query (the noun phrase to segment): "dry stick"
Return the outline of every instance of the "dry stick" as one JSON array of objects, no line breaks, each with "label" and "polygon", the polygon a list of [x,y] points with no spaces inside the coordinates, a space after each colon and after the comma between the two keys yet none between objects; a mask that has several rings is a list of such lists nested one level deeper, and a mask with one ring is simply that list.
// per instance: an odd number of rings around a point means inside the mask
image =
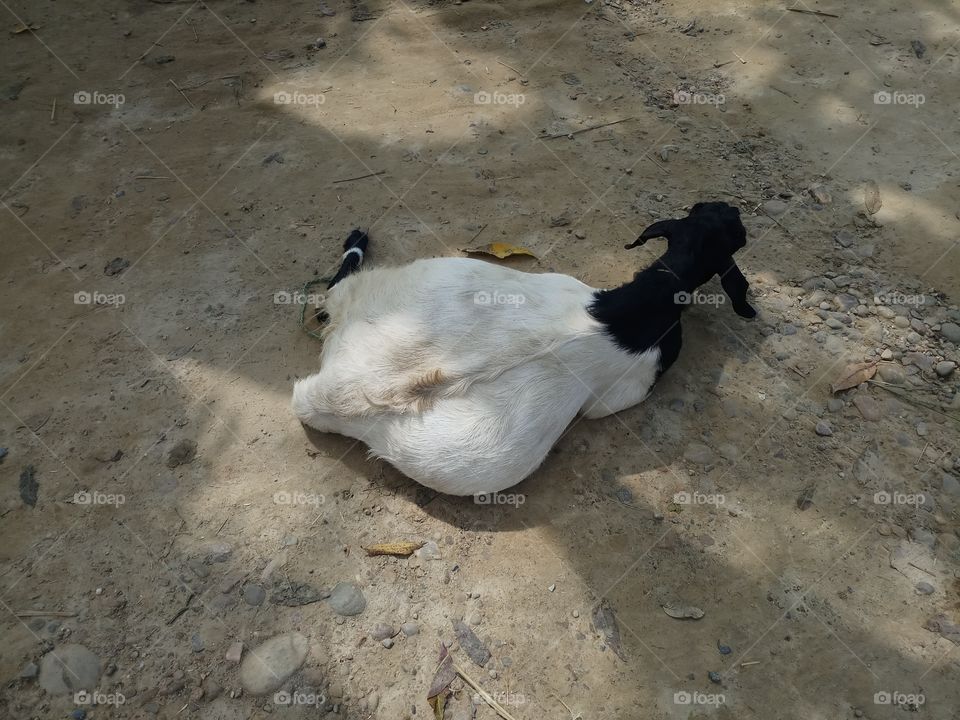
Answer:
[{"label": "dry stick", "polygon": [[45,611],[30,610],[21,611],[15,612],[16,617],[57,617],[66,618],[75,617],[79,614],[75,612]]},{"label": "dry stick", "polygon": [[169,79],[169,81],[188,103],[191,107],[195,107],[188,97],[173,79]]},{"label": "dry stick", "polygon": [[960,417],[951,414],[943,411],[931,403],[928,403],[918,398],[913,398],[907,393],[900,390],[889,384],[872,379],[866,382],[882,388],[906,401],[910,403],[930,410],[960,423]]},{"label": "dry stick", "polygon": [[50,118],[51,123],[55,120],[55,116],[57,103],[57,99],[55,97],[53,100]]},{"label": "dry stick", "polygon": [[479,237],[489,224],[484,224],[480,229],[468,242],[468,246],[472,245],[475,240]]},{"label": "dry stick", "polygon": [[553,139],[561,137],[571,137],[578,134],[614,125],[636,119],[635,117],[628,117],[616,121],[595,125],[570,132],[548,135],[537,136],[537,139],[545,140],[546,139]]},{"label": "dry stick", "polygon": [[169,180],[170,178],[166,176],[155,176],[144,175],[140,176],[135,176],[134,179],[139,180]]},{"label": "dry stick", "polygon": [[746,662],[740,663],[740,667],[745,667],[760,664],[761,661],[750,661]]},{"label": "dry stick", "polygon": [[515,72],[520,76],[524,76],[524,73],[523,73],[517,69],[510,65],[504,62],[499,59],[496,59],[496,62],[514,71]]},{"label": "dry stick", "polygon": [[643,157],[649,160],[659,167],[663,172],[668,173],[669,171],[653,158],[648,155],[649,154],[644,154],[644,156]]},{"label": "dry stick", "polygon": [[387,172],[385,170],[381,170],[379,171],[373,172],[360,176],[342,179],[332,181],[332,184],[344,183],[367,178],[381,175]]},{"label": "dry stick", "polygon": [[742,63],[740,64],[747,64],[747,61],[740,56],[740,55],[735,52],[733,52],[733,53],[737,59]]},{"label": "dry stick", "polygon": [[505,720],[517,720],[493,698],[474,680],[465,671],[456,661],[452,661],[453,668],[463,679],[466,683],[470,685],[487,703],[492,708]]},{"label": "dry stick", "polygon": [[817,16],[835,18],[839,18],[840,16],[835,14],[814,10],[803,9],[799,8],[787,8],[788,11],[805,14],[808,14]]},{"label": "dry stick", "polygon": [[799,101],[795,99],[792,95],[772,85],[769,85],[770,88],[782,94],[792,100],[794,103],[799,104]]}]

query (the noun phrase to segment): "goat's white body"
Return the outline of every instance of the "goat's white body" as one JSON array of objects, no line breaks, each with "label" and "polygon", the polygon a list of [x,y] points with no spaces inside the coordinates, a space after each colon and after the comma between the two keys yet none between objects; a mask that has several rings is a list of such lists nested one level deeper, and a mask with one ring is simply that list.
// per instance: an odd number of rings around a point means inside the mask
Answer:
[{"label": "goat's white body", "polygon": [[587,311],[595,290],[570,276],[558,274],[531,274],[461,257],[417,261],[406,266],[363,271],[345,278],[329,292],[324,308],[329,318],[319,372],[295,383],[293,409],[302,422],[321,431],[341,433],[367,443],[373,454],[389,462],[412,479],[446,494],[461,495],[495,492],[514,485],[536,469],[577,413],[596,419],[643,401],[657,377],[660,352],[657,347],[637,355],[622,350]]}]

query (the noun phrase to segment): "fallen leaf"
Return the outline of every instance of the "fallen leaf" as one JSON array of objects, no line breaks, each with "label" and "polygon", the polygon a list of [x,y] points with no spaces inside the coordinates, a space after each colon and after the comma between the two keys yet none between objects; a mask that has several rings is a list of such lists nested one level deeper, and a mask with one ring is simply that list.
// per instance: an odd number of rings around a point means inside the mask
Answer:
[{"label": "fallen leaf", "polygon": [[704,613],[700,608],[693,606],[683,606],[672,604],[666,604],[661,606],[666,614],[675,619],[692,619],[696,620],[704,617]]},{"label": "fallen leaf", "polygon": [[427,695],[428,702],[433,710],[436,720],[443,720],[444,711],[447,699],[450,694],[449,687],[457,675],[453,665],[452,657],[445,646],[441,645],[440,660],[434,677]]},{"label": "fallen leaf", "polygon": [[877,362],[863,362],[848,365],[834,382],[830,386],[833,394],[855,387],[871,379],[876,375],[877,369]]},{"label": "fallen leaf", "polygon": [[592,618],[592,623],[595,631],[603,635],[606,645],[622,660],[627,660],[621,645],[620,633],[616,616],[611,606],[605,598],[597,607]]},{"label": "fallen leaf", "polygon": [[495,242],[487,245],[471,248],[463,249],[463,252],[474,254],[481,254],[490,255],[502,259],[514,255],[525,255],[536,258],[537,256],[527,248],[500,242]]},{"label": "fallen leaf", "polygon": [[391,555],[389,556],[407,557],[417,550],[422,547],[425,543],[419,542],[399,541],[401,542],[381,543],[363,547],[368,556]]},{"label": "fallen leaf", "polygon": [[874,180],[868,180],[865,186],[864,193],[864,202],[867,212],[872,215],[877,213],[882,206],[882,201],[879,188],[877,184]]},{"label": "fallen leaf", "polygon": [[38,30],[42,27],[31,23],[18,26],[13,30],[13,34],[21,34],[26,32],[30,32]]}]

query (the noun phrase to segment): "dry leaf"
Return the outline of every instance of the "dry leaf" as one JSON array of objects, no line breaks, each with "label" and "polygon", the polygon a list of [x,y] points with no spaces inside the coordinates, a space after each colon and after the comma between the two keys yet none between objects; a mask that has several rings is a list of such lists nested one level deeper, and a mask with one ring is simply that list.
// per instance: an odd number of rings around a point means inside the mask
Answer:
[{"label": "dry leaf", "polygon": [[487,245],[464,249],[463,252],[474,254],[481,254],[490,255],[502,259],[514,255],[525,255],[536,258],[536,255],[527,248],[500,242],[495,242]]},{"label": "dry leaf", "polygon": [[882,201],[879,188],[877,184],[874,180],[868,180],[865,186],[864,195],[864,202],[867,212],[872,215],[878,212],[882,205]]},{"label": "dry leaf", "polygon": [[441,645],[440,661],[437,670],[427,694],[427,700],[433,710],[436,720],[443,720],[444,710],[446,701],[450,694],[449,686],[457,675],[452,659],[448,652],[446,647]]},{"label": "dry leaf", "polygon": [[402,541],[398,542],[381,543],[363,547],[368,556],[391,555],[389,556],[407,557],[424,545],[424,542],[417,542]]},{"label": "dry leaf", "polygon": [[675,619],[700,619],[704,616],[704,612],[700,608],[693,606],[683,606],[672,604],[666,604],[661,606],[666,614]]},{"label": "dry leaf", "polygon": [[12,32],[15,34],[21,34],[27,32],[38,31],[41,27],[32,23],[17,26]]},{"label": "dry leaf", "polygon": [[833,394],[855,387],[873,378],[877,371],[877,362],[864,362],[851,364],[846,367],[841,374],[830,386]]}]

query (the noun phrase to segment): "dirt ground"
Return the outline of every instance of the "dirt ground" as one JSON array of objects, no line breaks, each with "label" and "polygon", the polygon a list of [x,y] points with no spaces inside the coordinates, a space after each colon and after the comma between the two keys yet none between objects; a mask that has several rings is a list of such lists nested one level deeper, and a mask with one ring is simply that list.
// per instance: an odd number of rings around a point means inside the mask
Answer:
[{"label": "dirt ground", "polygon": [[[0,467],[0,698],[6,716],[20,718],[433,718],[426,697],[444,642],[467,674],[516,719],[742,718],[955,718],[960,707],[960,527],[958,351],[960,5],[945,2],[789,3],[628,0],[511,3],[154,1],[10,2],[3,5],[0,225],[3,241]],[[318,368],[318,343],[298,327],[297,289],[337,267],[342,239],[353,226],[370,228],[372,265],[403,263],[497,240],[525,245],[538,256],[504,261],[522,270],[566,272],[598,288],[621,283],[663,251],[660,241],[623,251],[646,225],[706,199],[727,200],[742,210],[751,241],[738,257],[761,315],[748,323],[725,307],[695,306],[684,317],[684,352],[645,403],[611,418],[575,422],[541,468],[497,504],[439,496],[417,486],[346,438],[305,432],[288,409],[293,380]],[[282,634],[298,648],[260,693],[243,673],[263,642]],[[497,713],[458,678],[445,717],[491,720]],[[397,539],[428,543],[411,558],[367,557],[363,546]],[[362,613],[344,616],[328,596],[338,584],[366,598]],[[492,656],[480,668],[453,630],[462,619]],[[860,385],[830,394],[848,364],[867,361]],[[664,606],[699,607],[702,619],[675,619]]]}]

